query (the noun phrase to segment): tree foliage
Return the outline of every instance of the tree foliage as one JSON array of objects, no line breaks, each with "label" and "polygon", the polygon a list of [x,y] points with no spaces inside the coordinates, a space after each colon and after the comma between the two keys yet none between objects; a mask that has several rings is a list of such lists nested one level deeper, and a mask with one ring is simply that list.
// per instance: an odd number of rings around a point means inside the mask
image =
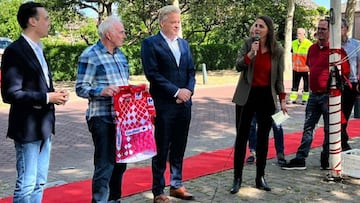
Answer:
[{"label": "tree foliage", "polygon": [[97,22],[100,23],[105,17],[113,15],[113,8],[122,0],[41,0],[47,7],[49,9],[53,12],[57,13],[62,14],[57,16],[64,22],[71,20],[74,15],[78,15],[83,16],[85,15],[84,9],[91,10],[97,14]]},{"label": "tree foliage", "polygon": [[[280,36],[284,29],[284,16],[286,16],[286,2],[277,0],[187,0],[179,0],[179,7],[182,12],[182,25],[183,37],[193,43],[201,44],[202,43],[236,43],[241,41],[244,37],[248,36],[248,32],[251,25],[257,16],[261,14],[268,15],[272,17],[279,32]],[[128,32],[129,44],[135,43],[146,36],[154,34],[159,30],[157,19],[157,13],[158,9],[165,5],[172,3],[166,0],[160,1],[126,0],[121,0],[118,5],[118,13],[126,24],[125,26]],[[277,4],[276,11],[274,13],[274,4]]]},{"label": "tree foliage", "polygon": [[0,8],[7,8],[5,9],[1,9],[0,18],[0,36],[3,36],[11,38],[12,40],[17,39],[21,32],[20,26],[19,28],[16,17],[17,11],[22,2],[22,0],[1,0],[0,3]]},{"label": "tree foliage", "polygon": [[[244,37],[248,36],[248,32],[251,25],[258,15],[268,15],[272,17],[274,21],[278,35],[279,40],[283,40],[285,25],[285,17],[287,14],[287,0],[179,0],[179,7],[182,12],[182,25],[183,37],[193,43],[199,44],[228,43],[232,44],[241,42]],[[159,29],[157,17],[158,9],[165,5],[173,3],[173,0],[158,0],[154,1],[134,0],[38,0],[45,5],[49,12],[52,22],[51,35],[59,34],[68,38],[73,38],[82,40],[90,44],[94,42],[97,38],[95,28],[105,17],[114,14],[118,14],[122,18],[127,32],[128,44],[138,44],[145,37],[157,33]],[[16,12],[22,0],[1,0],[0,6],[8,8],[3,10],[0,15],[0,34],[14,38],[20,33],[20,29],[17,24],[16,19]],[[322,10],[308,9],[297,5],[294,16],[294,26],[309,28],[314,27],[311,22],[315,17],[310,17],[321,14]],[[85,14],[82,9],[86,8],[94,11],[99,15],[95,21],[87,20]]]},{"label": "tree foliage", "polygon": [[118,8],[118,12],[122,19],[125,25],[125,29],[127,30],[127,35],[129,40],[129,44],[137,43],[141,39],[154,33],[159,30],[158,26],[157,17],[157,12],[159,8],[168,4],[168,0],[158,1],[154,1],[132,0],[122,0],[119,4]]}]

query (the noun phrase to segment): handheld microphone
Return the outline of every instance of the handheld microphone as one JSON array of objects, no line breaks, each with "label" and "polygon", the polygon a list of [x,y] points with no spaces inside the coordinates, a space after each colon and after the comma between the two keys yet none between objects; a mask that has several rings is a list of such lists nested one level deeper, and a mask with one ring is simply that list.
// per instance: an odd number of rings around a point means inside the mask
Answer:
[{"label": "handheld microphone", "polygon": [[[259,34],[255,34],[253,38],[253,41],[257,41],[257,43],[260,39],[260,35]],[[257,55],[257,51],[255,51],[255,57]]]}]

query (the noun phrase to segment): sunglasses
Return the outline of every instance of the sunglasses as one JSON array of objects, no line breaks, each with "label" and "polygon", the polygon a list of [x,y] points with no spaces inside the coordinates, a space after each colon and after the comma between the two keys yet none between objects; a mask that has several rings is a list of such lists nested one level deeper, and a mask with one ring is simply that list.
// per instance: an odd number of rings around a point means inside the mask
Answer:
[{"label": "sunglasses", "polygon": [[325,31],[329,29],[326,28],[318,27],[317,29],[321,31]]}]

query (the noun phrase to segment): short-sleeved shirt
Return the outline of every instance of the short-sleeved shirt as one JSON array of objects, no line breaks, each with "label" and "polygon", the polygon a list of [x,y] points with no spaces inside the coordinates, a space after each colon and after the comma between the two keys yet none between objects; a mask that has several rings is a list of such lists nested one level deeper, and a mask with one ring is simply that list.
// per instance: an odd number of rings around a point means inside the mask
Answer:
[{"label": "short-sleeved shirt", "polygon": [[346,52],[349,59],[350,67],[350,72],[349,79],[350,81],[355,83],[359,81],[358,80],[357,75],[358,75],[357,68],[357,64],[360,59],[360,44],[357,40],[350,38],[349,38],[345,44],[342,44],[342,47]]},{"label": "short-sleeved shirt", "polygon": [[329,76],[329,55],[330,51],[329,47],[329,43],[328,42],[325,46],[321,46],[317,43],[315,43],[309,48],[307,58],[306,64],[308,65],[310,71],[309,80],[309,86],[312,92],[319,93],[327,92],[327,83]]}]

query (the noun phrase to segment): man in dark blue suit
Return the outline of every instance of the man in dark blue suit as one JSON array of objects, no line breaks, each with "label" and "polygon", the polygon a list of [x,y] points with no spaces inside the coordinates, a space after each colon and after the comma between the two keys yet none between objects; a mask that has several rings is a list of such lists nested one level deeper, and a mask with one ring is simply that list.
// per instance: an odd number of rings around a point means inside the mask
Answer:
[{"label": "man in dark blue suit", "polygon": [[28,2],[20,6],[17,16],[18,21],[23,31],[20,38],[6,48],[2,59],[1,70],[2,77],[1,84],[1,92],[4,103],[10,103],[10,108],[7,137],[13,139],[15,143],[17,176],[13,200],[14,203],[41,203],[44,187],[46,183],[49,165],[51,146],[51,137],[54,133],[55,119],[55,111],[54,104],[65,104],[69,97],[69,93],[64,90],[55,91],[52,82],[50,70],[43,54],[40,38],[47,36],[50,25],[50,21],[48,13],[40,3]]},{"label": "man in dark blue suit", "polygon": [[159,33],[144,40],[142,44],[141,53],[142,62],[145,74],[150,84],[150,92],[153,98],[157,114],[155,121],[155,136],[157,147],[157,154],[152,160],[153,185],[152,188],[155,203],[170,202],[170,200],[164,193],[165,181],[164,174],[166,167],[167,158],[169,155],[170,169],[170,196],[188,200],[193,199],[193,195],[187,192],[182,183],[182,171],[183,159],[186,146],[191,116],[191,107],[192,103],[191,98],[194,92],[195,80],[195,70],[188,42],[177,36],[180,29],[180,9],[174,6],[170,5],[164,7],[159,10],[159,21],[161,29]]}]

